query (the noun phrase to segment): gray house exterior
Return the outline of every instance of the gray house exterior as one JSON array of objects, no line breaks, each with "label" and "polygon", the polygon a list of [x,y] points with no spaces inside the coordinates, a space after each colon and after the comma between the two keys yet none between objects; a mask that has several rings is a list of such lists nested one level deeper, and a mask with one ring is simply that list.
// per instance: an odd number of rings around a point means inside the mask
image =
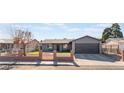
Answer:
[{"label": "gray house exterior", "polygon": [[71,47],[70,42],[73,40],[69,39],[47,39],[41,42],[41,47],[42,51],[46,51],[45,52],[57,50],[59,52],[66,51],[70,51],[71,49]]},{"label": "gray house exterior", "polygon": [[80,53],[85,54],[96,54],[101,53],[101,42],[100,40],[90,36],[85,36],[77,39],[71,40],[73,39],[51,39],[42,41],[41,46],[42,46],[42,50],[45,51],[51,51],[56,50],[60,52],[65,51],[71,51],[71,49],[74,53],[78,54],[82,54]]}]

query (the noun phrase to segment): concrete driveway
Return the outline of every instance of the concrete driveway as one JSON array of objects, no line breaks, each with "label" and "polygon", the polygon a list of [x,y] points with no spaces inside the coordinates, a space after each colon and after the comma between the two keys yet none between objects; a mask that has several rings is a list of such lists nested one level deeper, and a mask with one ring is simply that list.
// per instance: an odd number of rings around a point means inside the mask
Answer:
[{"label": "concrete driveway", "polygon": [[111,55],[97,54],[76,54],[75,56],[75,60],[78,65],[83,66],[124,66],[124,62],[121,62],[119,57],[115,56],[116,55]]},{"label": "concrete driveway", "polygon": [[111,62],[115,62],[120,60],[116,57],[118,56],[111,55],[97,54],[77,54],[75,55],[76,59],[81,59],[83,61],[98,61]]}]

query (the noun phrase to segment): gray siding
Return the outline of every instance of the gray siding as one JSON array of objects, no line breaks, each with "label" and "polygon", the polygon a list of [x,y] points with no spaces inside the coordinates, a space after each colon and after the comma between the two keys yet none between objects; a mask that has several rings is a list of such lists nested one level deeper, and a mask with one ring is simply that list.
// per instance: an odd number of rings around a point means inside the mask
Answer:
[{"label": "gray siding", "polygon": [[83,37],[72,42],[72,50],[75,54],[78,50],[79,53],[84,53],[82,52],[86,53],[86,52],[90,53],[91,50],[91,53],[99,53],[97,52],[101,53],[101,42],[99,40],[92,38],[85,36],[87,37]]},{"label": "gray siding", "polygon": [[76,46],[75,53],[79,53],[90,54],[98,54],[99,52],[99,44],[97,43],[88,43],[90,44],[86,43],[82,43],[84,44],[76,44],[75,48]]}]

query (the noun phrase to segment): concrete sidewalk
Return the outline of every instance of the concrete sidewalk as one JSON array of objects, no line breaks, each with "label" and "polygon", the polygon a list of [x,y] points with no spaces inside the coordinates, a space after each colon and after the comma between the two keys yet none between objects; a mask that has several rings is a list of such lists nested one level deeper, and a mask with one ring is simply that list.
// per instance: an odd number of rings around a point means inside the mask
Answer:
[{"label": "concrete sidewalk", "polygon": [[[39,62],[0,62],[0,67],[1,67],[0,69],[4,69],[5,66],[5,69],[22,70],[98,70],[96,69],[101,70],[117,70],[115,69],[119,70],[117,69],[122,70],[124,70],[124,62],[116,60],[115,59],[104,55],[100,55],[96,54],[97,55],[86,54],[88,55],[78,55],[80,56],[76,57],[75,62],[58,62],[56,66],[56,63],[53,61],[42,61],[41,63]],[[76,64],[79,66],[74,65]]]},{"label": "concrete sidewalk", "polygon": [[13,63],[9,65],[0,65],[0,69],[5,69],[10,70],[8,69],[13,70],[124,70],[124,62],[117,62],[113,63],[109,62],[99,62],[95,61],[91,62],[86,62],[88,61],[80,62],[79,60],[76,62],[80,67],[75,66],[73,63],[69,62],[68,63],[64,62],[58,63],[58,65],[56,66],[52,63],[54,62],[44,62],[40,64],[37,65],[35,61],[35,64],[34,62],[24,63],[26,62],[21,62],[14,64]]}]

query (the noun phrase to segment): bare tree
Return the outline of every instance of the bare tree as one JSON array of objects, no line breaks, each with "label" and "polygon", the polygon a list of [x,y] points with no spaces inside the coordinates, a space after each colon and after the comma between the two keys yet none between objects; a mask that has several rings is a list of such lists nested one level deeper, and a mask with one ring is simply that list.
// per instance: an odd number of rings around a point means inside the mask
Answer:
[{"label": "bare tree", "polygon": [[11,35],[14,41],[14,44],[18,45],[15,47],[23,46],[22,50],[23,48],[23,55],[26,56],[26,46],[32,39],[32,33],[27,30],[28,31],[20,29],[14,29],[16,30],[11,30]]}]

